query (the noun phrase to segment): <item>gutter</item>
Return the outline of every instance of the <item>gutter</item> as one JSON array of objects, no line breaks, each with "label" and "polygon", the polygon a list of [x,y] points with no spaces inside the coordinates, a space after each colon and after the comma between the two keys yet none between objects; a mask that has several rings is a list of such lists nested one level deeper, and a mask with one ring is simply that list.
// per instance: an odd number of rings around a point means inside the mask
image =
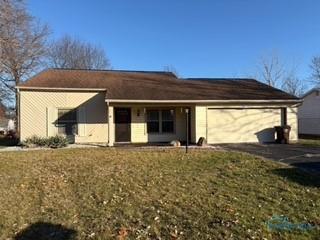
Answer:
[{"label": "gutter", "polygon": [[41,87],[36,87],[20,86],[16,86],[17,89],[22,90],[38,90],[51,91],[49,90],[56,91],[82,91],[86,92],[87,91],[105,91],[108,89],[102,88],[59,88]]},{"label": "gutter", "polygon": [[142,100],[122,99],[105,99],[106,102],[111,103],[296,103],[298,104],[303,102],[304,101],[299,99],[295,99],[289,100],[290,99],[278,100],[280,99],[272,100],[267,100],[269,99],[263,100]]}]

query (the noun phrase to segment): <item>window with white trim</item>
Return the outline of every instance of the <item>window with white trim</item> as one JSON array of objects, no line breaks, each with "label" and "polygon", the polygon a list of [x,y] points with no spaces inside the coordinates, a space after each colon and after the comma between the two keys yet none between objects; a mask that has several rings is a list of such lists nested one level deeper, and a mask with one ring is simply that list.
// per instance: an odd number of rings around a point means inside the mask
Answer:
[{"label": "window with white trim", "polygon": [[162,110],[161,113],[162,118],[161,125],[161,129],[163,133],[173,133],[174,131],[174,110]]},{"label": "window with white trim", "polygon": [[160,115],[158,110],[147,110],[147,132],[150,133],[159,133],[160,131],[159,122],[160,124]]},{"label": "window with white trim", "polygon": [[61,135],[69,136],[73,136],[78,134],[78,127],[77,114],[77,110],[75,109],[58,109],[58,117],[57,122],[58,134]]},{"label": "window with white trim", "polygon": [[175,111],[170,109],[165,109],[161,110],[147,110],[147,118],[146,116],[147,124],[147,133],[174,133],[174,119]]}]

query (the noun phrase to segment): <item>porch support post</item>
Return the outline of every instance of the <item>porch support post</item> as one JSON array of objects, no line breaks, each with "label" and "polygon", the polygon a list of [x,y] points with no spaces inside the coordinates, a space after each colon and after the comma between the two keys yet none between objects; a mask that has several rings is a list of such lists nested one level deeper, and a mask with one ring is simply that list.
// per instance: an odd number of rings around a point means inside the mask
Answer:
[{"label": "porch support post", "polygon": [[108,112],[107,110],[108,114],[108,146],[110,147],[114,145],[115,136],[114,121],[114,107],[109,105],[108,103]]}]

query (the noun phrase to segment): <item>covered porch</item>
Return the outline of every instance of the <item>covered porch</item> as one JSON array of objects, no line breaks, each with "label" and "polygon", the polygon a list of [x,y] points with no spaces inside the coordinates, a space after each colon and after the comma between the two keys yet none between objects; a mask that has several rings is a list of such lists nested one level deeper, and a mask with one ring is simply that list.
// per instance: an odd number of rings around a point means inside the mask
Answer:
[{"label": "covered porch", "polygon": [[177,140],[181,142],[196,142],[195,135],[195,119],[194,115],[195,107],[190,105],[148,104],[107,104],[108,132],[108,146],[114,146],[114,144],[120,144],[159,143],[168,143],[174,140]]}]

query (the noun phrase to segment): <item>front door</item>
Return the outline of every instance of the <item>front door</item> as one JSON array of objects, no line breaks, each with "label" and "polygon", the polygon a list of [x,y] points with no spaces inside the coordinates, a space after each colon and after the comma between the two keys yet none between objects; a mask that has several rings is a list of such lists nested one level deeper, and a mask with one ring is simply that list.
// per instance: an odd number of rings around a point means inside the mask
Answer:
[{"label": "front door", "polygon": [[118,142],[130,142],[131,140],[131,109],[129,108],[115,108],[115,141]]}]

